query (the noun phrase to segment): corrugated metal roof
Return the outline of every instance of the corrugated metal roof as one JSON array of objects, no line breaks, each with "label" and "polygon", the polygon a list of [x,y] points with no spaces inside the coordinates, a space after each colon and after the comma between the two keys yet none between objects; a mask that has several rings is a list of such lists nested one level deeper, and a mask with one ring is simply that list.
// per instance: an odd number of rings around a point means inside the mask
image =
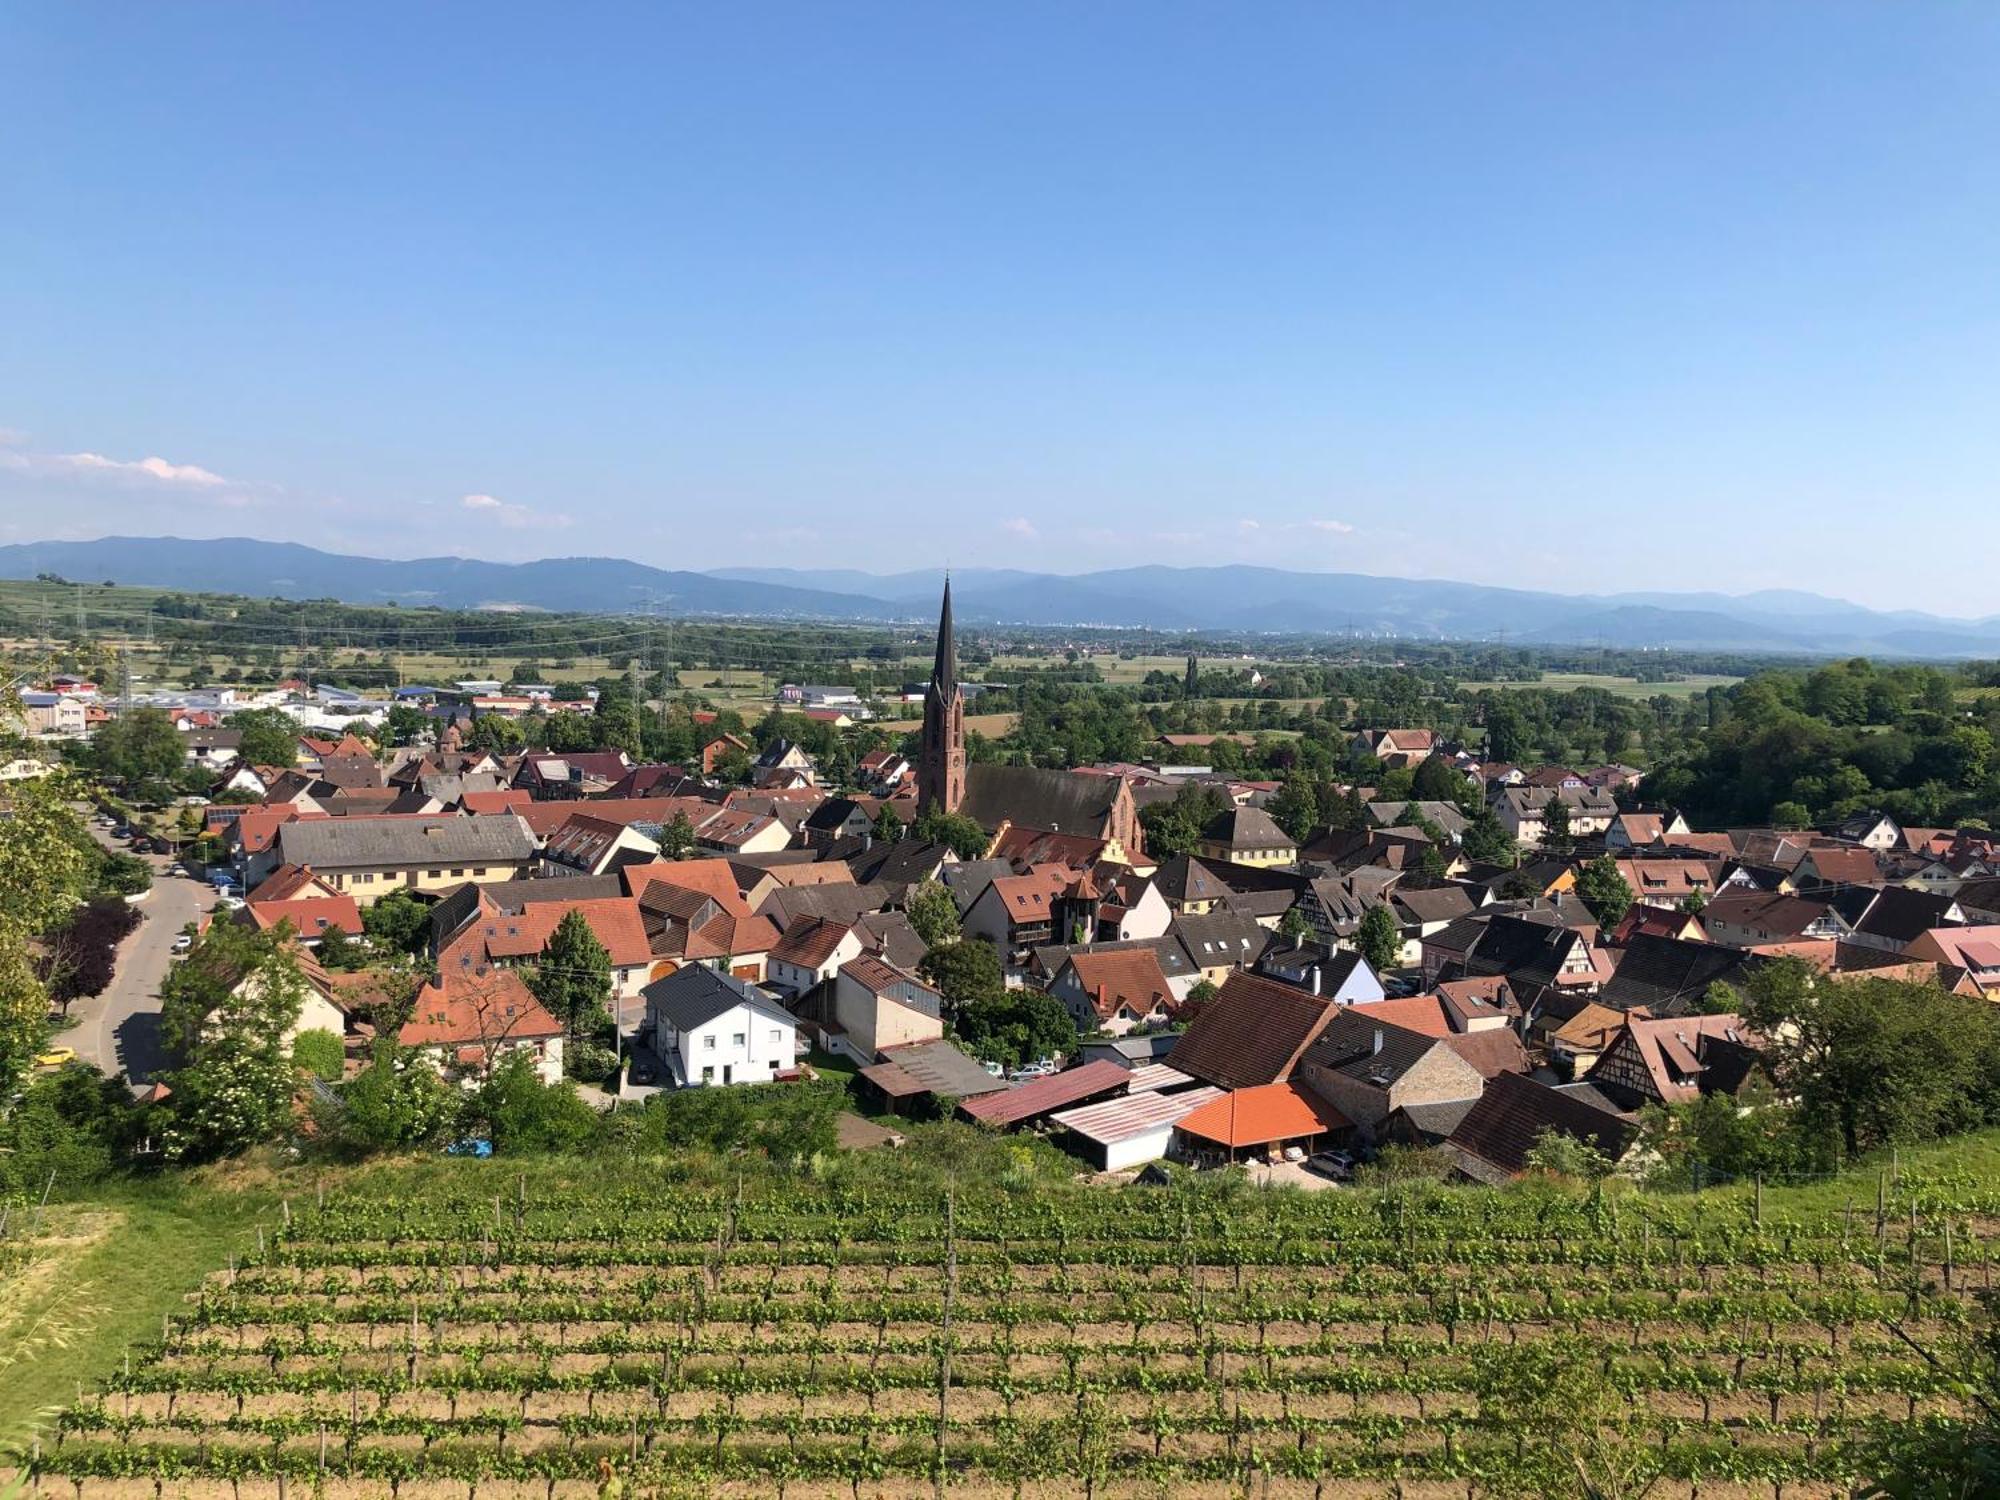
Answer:
[{"label": "corrugated metal roof", "polygon": [[1134,1068],[1129,1072],[1128,1089],[1130,1093],[1156,1092],[1184,1087],[1197,1081],[1192,1076],[1163,1063],[1149,1063]]},{"label": "corrugated metal roof", "polygon": [[1222,1090],[1210,1085],[1172,1095],[1155,1092],[1131,1095],[1051,1115],[1051,1122],[1101,1144],[1114,1144],[1179,1121],[1202,1106],[1224,1096]]},{"label": "corrugated metal roof", "polygon": [[959,1109],[981,1123],[997,1126],[1014,1125],[1100,1094],[1124,1090],[1131,1075],[1124,1067],[1109,1061],[1094,1061],[1073,1069],[1028,1081],[1012,1088],[963,1101]]}]

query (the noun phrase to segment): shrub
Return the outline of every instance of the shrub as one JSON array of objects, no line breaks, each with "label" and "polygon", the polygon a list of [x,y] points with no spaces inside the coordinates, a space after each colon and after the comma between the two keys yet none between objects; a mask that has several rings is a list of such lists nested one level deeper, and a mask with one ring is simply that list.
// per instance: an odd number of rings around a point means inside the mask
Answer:
[{"label": "shrub", "polygon": [[345,1057],[342,1039],[331,1031],[310,1028],[298,1034],[293,1043],[292,1059],[295,1066],[326,1081],[339,1081],[343,1075]]}]

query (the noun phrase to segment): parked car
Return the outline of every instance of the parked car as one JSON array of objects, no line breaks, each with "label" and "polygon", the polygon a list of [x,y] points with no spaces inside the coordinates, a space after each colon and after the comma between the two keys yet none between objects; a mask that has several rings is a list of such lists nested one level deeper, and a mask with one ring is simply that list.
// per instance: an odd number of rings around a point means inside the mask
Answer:
[{"label": "parked car", "polygon": [[217,904],[220,909],[232,911],[241,909],[247,904],[242,897],[229,891],[225,891],[219,896]]},{"label": "parked car", "polygon": [[490,1158],[493,1153],[493,1146],[490,1140],[479,1138],[463,1138],[448,1145],[445,1149],[445,1154],[456,1157]]},{"label": "parked car", "polygon": [[1305,1170],[1332,1180],[1343,1181],[1351,1178],[1355,1164],[1353,1155],[1347,1151],[1331,1150],[1317,1153],[1307,1158],[1303,1164]]},{"label": "parked car", "polygon": [[190,950],[193,944],[193,939],[190,934],[183,932],[176,935],[171,946],[174,953],[184,953]]},{"label": "parked car", "polygon": [[76,1054],[73,1048],[65,1045],[53,1047],[46,1051],[37,1055],[35,1059],[35,1065],[44,1068],[60,1068],[76,1060]]}]

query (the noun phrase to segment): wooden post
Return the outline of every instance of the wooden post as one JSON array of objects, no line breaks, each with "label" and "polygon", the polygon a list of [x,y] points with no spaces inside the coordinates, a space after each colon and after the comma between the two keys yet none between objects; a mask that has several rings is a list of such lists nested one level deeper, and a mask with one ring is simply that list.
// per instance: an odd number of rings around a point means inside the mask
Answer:
[{"label": "wooden post", "polygon": [[1755,1177],[1754,1198],[1754,1215],[1755,1223],[1761,1227],[1762,1219],[1763,1189],[1762,1175],[1760,1171]]}]

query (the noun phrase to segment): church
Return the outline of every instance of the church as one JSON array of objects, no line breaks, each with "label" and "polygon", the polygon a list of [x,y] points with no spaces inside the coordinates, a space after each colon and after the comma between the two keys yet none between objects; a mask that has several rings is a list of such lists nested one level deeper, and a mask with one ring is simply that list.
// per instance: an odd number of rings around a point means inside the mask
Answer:
[{"label": "church", "polygon": [[1106,841],[1111,855],[1123,862],[1138,858],[1143,851],[1143,833],[1129,785],[1121,777],[1085,775],[1030,767],[985,763],[968,764],[965,747],[964,701],[958,680],[950,582],[946,578],[933,669],[926,691],[917,776],[919,814],[932,808],[966,815],[996,834],[1010,828],[1085,835]]}]

